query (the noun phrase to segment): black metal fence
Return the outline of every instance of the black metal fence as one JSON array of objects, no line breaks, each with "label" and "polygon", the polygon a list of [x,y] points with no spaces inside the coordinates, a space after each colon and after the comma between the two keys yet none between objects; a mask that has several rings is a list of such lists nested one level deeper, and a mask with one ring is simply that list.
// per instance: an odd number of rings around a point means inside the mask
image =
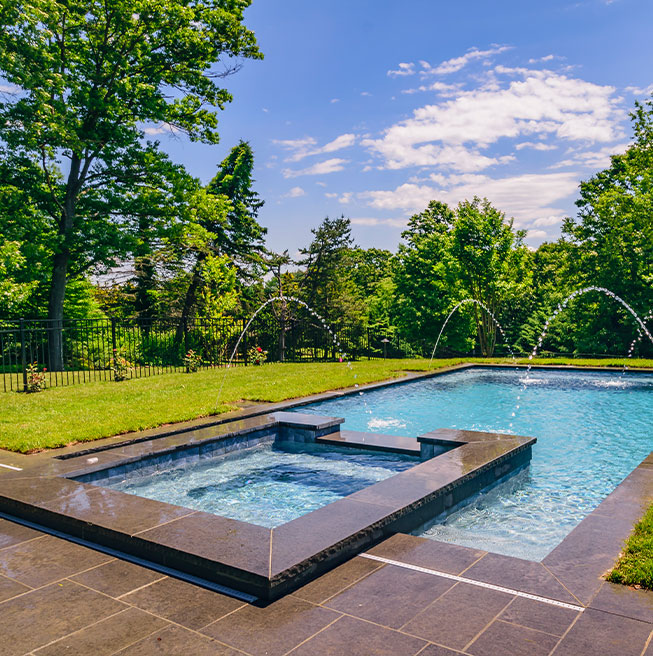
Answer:
[{"label": "black metal fence", "polygon": [[22,391],[27,389],[36,375],[49,387],[113,379],[115,375],[115,362],[124,359],[129,377],[141,377],[186,370],[188,352],[193,351],[199,368],[221,367],[228,364],[247,365],[253,350],[258,347],[267,352],[267,361],[324,361],[336,359],[346,354],[348,359],[419,356],[426,353],[419,345],[409,344],[396,337],[388,338],[383,331],[358,324],[340,324],[328,329],[319,323],[306,320],[280,321],[269,315],[258,317],[247,327],[248,318],[230,317],[217,319],[196,318],[185,321],[169,317],[150,319],[94,319],[54,321],[46,320],[0,320],[0,374],[2,391]]}]

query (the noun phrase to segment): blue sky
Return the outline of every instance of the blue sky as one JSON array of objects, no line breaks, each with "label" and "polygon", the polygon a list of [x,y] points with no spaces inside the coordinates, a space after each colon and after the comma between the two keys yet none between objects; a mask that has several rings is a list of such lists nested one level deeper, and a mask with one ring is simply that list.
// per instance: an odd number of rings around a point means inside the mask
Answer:
[{"label": "blue sky", "polygon": [[579,182],[609,164],[609,154],[624,150],[630,135],[629,113],[635,100],[649,97],[653,89],[652,0],[511,1],[371,0],[255,0],[246,13],[246,24],[255,32],[265,59],[245,62],[241,71],[223,81],[235,99],[220,116],[221,145],[211,147],[187,142],[154,127],[149,129],[170,153],[206,182],[238,139],[249,140],[255,152],[255,188],[266,202],[258,218],[268,229],[268,247],[293,254],[310,241],[310,231],[326,216],[350,216],[357,244],[395,250],[408,217],[436,199],[452,204],[475,195],[485,196],[528,232],[527,242],[533,246],[558,237],[563,216],[573,215]]}]

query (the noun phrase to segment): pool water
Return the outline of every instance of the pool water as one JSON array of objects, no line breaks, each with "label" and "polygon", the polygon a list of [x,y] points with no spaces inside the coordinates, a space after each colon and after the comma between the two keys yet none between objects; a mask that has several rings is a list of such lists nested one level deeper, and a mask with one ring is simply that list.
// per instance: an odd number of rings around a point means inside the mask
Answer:
[{"label": "pool water", "polygon": [[415,436],[439,428],[452,428],[517,434],[538,437],[530,467],[490,492],[476,496],[470,504],[441,521],[422,527],[416,534],[435,539],[532,560],[541,560],[653,450],[653,375],[638,373],[571,372],[550,370],[505,370],[475,368],[420,381],[383,388],[302,407],[301,412],[344,417],[346,429],[409,436]]},{"label": "pool water", "polygon": [[371,452],[310,444],[286,443],[270,443],[190,463],[170,464],[169,468],[150,472],[135,470],[122,477],[105,481],[102,485],[127,493],[207,512],[271,528],[275,527],[337,500],[413,466],[420,461],[417,457]]}]

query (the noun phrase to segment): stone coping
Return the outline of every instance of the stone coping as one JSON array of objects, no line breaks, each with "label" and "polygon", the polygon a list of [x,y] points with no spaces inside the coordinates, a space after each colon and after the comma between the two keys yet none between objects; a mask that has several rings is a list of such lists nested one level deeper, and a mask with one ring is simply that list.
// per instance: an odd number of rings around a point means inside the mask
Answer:
[{"label": "stone coping", "polygon": [[368,448],[372,445],[377,450],[406,451],[406,438],[397,438],[350,432],[339,440],[340,418],[279,412],[210,427],[203,427],[153,440],[128,443],[93,454],[83,453],[64,459],[50,458],[23,472],[15,472],[0,479],[0,511],[71,536],[201,578],[265,600],[276,599],[397,531],[409,531],[460,503],[466,498],[528,465],[535,438],[461,431],[444,432],[453,447],[444,454],[426,459],[407,470],[273,529],[148,499],[72,479],[83,475],[87,480],[107,469],[127,466],[168,455],[194,453],[201,457],[204,449],[215,451],[220,445],[240,440],[240,446],[262,440],[285,439]]}]

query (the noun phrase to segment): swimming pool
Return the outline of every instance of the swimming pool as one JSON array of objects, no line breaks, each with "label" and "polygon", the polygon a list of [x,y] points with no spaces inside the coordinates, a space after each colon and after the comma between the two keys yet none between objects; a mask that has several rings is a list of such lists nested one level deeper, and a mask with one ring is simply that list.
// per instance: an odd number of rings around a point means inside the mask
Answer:
[{"label": "swimming pool", "polygon": [[441,521],[421,528],[416,534],[431,538],[532,560],[541,560],[647,456],[653,447],[653,375],[644,373],[588,372],[533,369],[527,376],[525,370],[473,368],[418,381],[378,389],[302,407],[301,412],[344,417],[346,429],[414,437],[438,427],[520,434],[538,437],[530,467],[503,484],[474,498],[470,504]]},{"label": "swimming pool", "polygon": [[320,445],[288,442],[269,443],[197,461],[170,463],[165,467],[142,468],[101,482],[105,487],[154,500],[170,503],[270,528],[274,528],[414,466],[419,463],[419,458],[391,453],[380,453]]}]

